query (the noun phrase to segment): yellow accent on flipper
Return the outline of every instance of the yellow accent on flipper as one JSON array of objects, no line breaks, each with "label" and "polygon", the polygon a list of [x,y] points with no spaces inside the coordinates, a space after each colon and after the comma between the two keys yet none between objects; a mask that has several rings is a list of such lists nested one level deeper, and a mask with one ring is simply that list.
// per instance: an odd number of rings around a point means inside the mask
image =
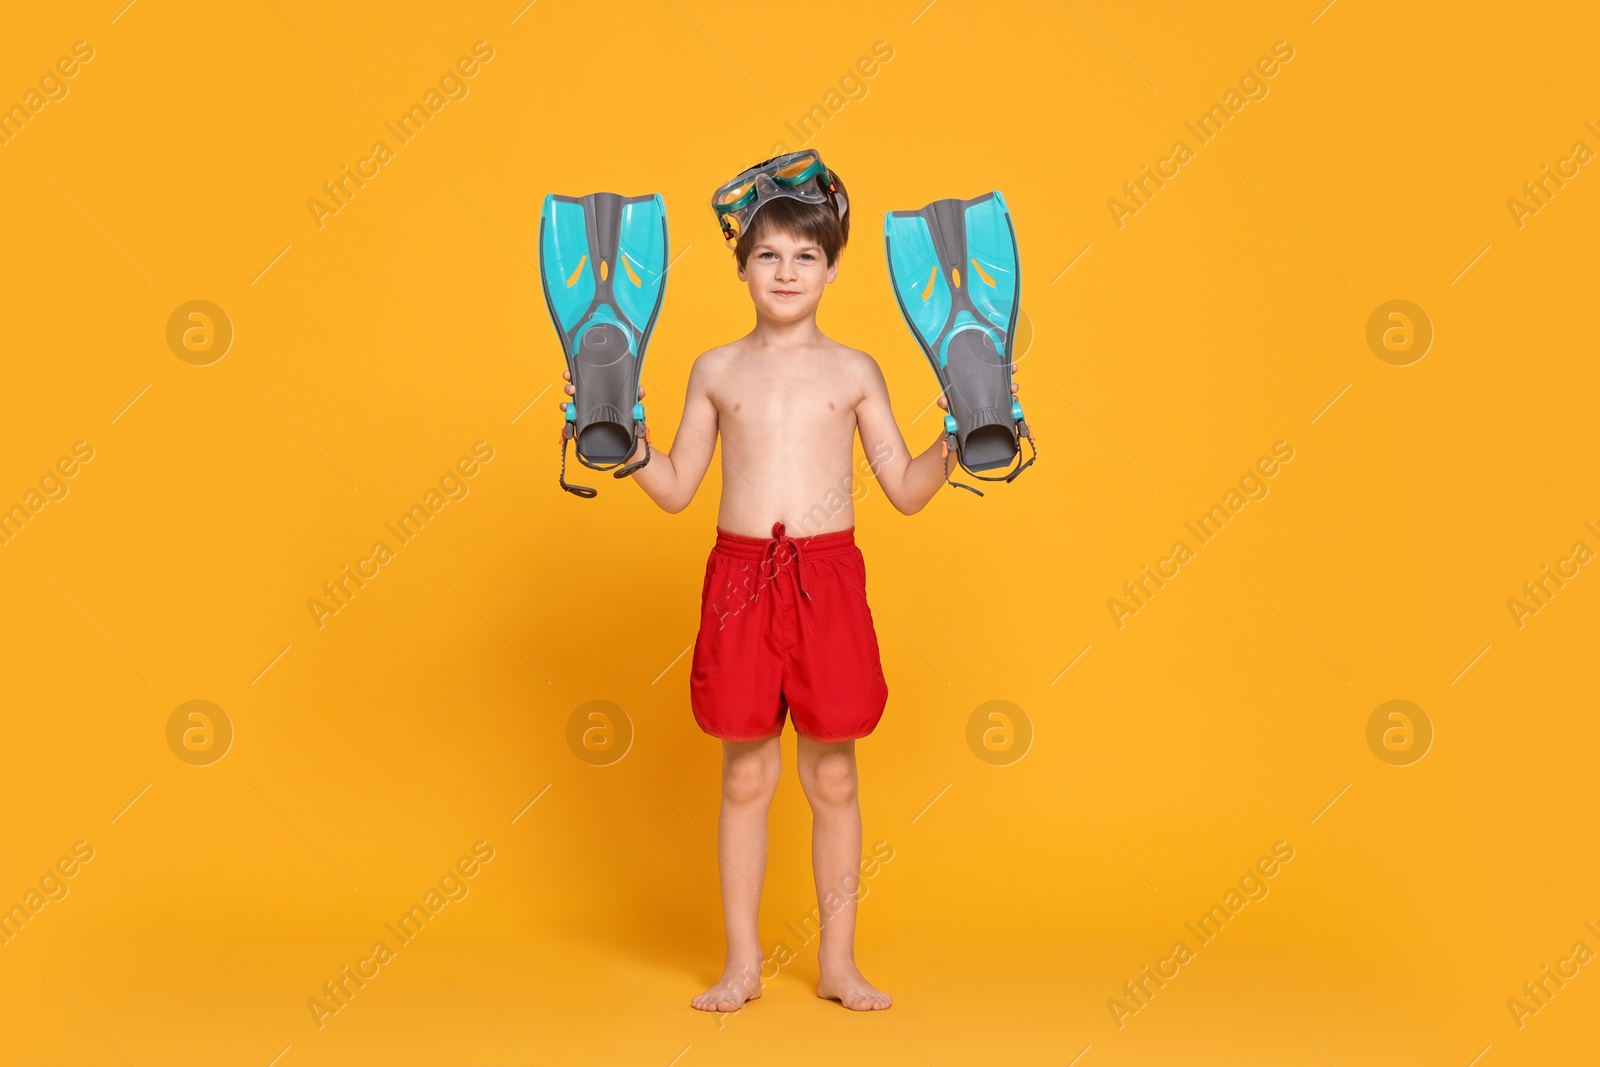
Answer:
[{"label": "yellow accent on flipper", "polygon": [[642,283],[640,279],[634,271],[626,255],[621,255],[621,261],[626,273],[633,284],[637,287],[642,287]]},{"label": "yellow accent on flipper", "polygon": [[955,268],[952,268],[952,279],[954,287],[959,289],[961,285],[961,280],[959,270]]},{"label": "yellow accent on flipper", "polygon": [[582,272],[588,256],[585,254],[580,258],[580,262],[572,273],[567,279],[565,285],[569,288],[575,285],[578,278]]},{"label": "yellow accent on flipper", "polygon": [[937,274],[937,267],[936,265],[930,269],[930,274],[925,288],[921,295],[922,300],[928,300],[933,290],[934,284]]},{"label": "yellow accent on flipper", "polygon": [[975,258],[970,260],[974,269],[981,278],[992,288],[996,287],[996,282],[982,268]]},{"label": "yellow accent on flipper", "polygon": [[606,280],[608,277],[608,261],[602,261],[600,267],[600,277],[602,281]]}]

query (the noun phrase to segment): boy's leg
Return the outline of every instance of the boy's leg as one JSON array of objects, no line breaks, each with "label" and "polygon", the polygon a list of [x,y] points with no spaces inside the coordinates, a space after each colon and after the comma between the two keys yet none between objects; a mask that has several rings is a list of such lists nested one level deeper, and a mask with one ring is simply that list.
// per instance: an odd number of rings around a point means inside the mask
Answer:
[{"label": "boy's leg", "polygon": [[889,1007],[892,999],[869,984],[856,967],[853,948],[860,880],[862,833],[857,791],[857,772],[854,741],[820,742],[800,736],[798,740],[798,773],[813,814],[812,854],[821,928],[818,996],[837,1000],[852,1010],[875,1010]]},{"label": "boy's leg", "polygon": [[717,983],[691,1001],[694,1008],[711,1011],[736,1011],[745,1001],[761,996],[760,975],[762,955],[759,943],[758,912],[767,851],[767,817],[781,768],[779,736],[752,742],[724,741],[722,795],[718,832],[719,869],[727,945],[724,973]]}]

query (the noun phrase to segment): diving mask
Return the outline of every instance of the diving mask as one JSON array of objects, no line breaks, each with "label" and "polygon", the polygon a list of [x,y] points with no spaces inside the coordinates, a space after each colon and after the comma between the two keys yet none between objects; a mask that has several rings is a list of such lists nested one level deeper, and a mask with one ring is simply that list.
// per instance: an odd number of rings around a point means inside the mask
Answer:
[{"label": "diving mask", "polygon": [[788,197],[811,203],[826,203],[832,200],[841,221],[849,209],[845,195],[838,192],[834,178],[815,150],[807,149],[778,156],[751,167],[717,189],[712,198],[712,205],[728,246],[733,249],[761,207],[775,198]]}]

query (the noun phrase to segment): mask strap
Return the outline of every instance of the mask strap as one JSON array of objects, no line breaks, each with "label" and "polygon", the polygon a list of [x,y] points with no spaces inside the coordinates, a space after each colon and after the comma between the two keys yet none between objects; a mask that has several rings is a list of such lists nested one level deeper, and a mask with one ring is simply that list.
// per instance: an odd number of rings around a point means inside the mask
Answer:
[{"label": "mask strap", "polygon": [[836,179],[832,171],[828,169],[828,185],[829,193],[834,201],[837,214],[840,220],[844,218],[848,210],[848,199],[844,194],[837,191],[836,186]]}]

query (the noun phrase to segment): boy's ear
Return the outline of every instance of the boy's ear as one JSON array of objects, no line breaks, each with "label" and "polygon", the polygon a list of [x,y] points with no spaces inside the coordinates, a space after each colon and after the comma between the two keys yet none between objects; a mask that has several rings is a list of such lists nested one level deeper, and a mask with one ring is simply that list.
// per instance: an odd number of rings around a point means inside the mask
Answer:
[{"label": "boy's ear", "polygon": [[832,283],[836,278],[843,255],[843,249],[835,256],[833,262],[829,265],[826,282]]}]

